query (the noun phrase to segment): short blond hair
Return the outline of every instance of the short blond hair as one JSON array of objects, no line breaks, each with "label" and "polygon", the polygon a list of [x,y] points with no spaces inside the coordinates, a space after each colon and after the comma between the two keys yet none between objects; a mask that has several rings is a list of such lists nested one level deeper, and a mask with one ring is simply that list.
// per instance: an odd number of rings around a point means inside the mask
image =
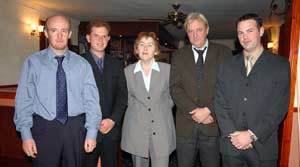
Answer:
[{"label": "short blond hair", "polygon": [[185,18],[184,27],[184,28],[187,33],[187,28],[189,21],[194,20],[199,20],[199,21],[204,23],[208,29],[209,27],[208,20],[206,18],[202,13],[198,12],[194,12],[189,14],[188,15],[186,19]]}]

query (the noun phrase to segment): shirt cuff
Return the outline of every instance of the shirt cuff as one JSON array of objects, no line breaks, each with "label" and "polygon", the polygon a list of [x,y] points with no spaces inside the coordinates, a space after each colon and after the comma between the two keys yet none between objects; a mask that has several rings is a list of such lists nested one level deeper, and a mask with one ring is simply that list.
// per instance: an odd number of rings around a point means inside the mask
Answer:
[{"label": "shirt cuff", "polygon": [[94,130],[90,129],[88,130],[87,131],[86,138],[93,139],[91,140],[96,140],[98,131],[98,129]]},{"label": "shirt cuff", "polygon": [[256,135],[249,129],[248,132],[250,133],[250,137],[253,142],[257,141],[258,139]]},{"label": "shirt cuff", "polygon": [[26,128],[22,129],[21,132],[21,137],[23,141],[29,139],[33,138],[32,137],[32,136],[31,132],[29,128],[24,129]]}]

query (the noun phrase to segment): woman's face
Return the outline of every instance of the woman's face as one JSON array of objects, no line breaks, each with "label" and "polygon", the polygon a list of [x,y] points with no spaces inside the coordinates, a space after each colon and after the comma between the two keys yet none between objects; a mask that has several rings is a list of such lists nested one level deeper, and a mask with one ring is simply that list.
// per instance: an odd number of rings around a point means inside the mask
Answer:
[{"label": "woman's face", "polygon": [[142,37],[138,45],[137,49],[137,53],[139,57],[142,61],[148,61],[152,60],[157,53],[156,54],[156,49],[154,39],[150,37]]}]

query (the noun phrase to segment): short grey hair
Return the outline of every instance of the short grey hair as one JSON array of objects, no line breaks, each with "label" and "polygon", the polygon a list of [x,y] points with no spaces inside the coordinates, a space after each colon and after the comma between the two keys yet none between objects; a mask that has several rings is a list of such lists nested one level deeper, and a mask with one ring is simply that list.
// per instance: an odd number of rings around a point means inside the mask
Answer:
[{"label": "short grey hair", "polygon": [[187,31],[188,22],[192,20],[199,20],[201,22],[205,23],[206,27],[209,28],[209,26],[208,22],[206,18],[202,13],[198,12],[191,12],[193,13],[189,13],[186,19],[185,18],[184,27],[185,31]]}]

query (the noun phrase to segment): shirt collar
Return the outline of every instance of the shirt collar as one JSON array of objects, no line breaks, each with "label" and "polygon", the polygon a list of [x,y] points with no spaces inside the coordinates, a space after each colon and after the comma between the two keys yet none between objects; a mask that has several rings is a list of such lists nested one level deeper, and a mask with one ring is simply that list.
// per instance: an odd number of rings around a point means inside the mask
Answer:
[{"label": "shirt collar", "polygon": [[[159,72],[160,70],[160,69],[157,62],[153,59],[151,67],[151,70],[155,70]],[[134,70],[134,74],[140,71],[142,71],[141,63],[140,59],[136,64]]]},{"label": "shirt collar", "polygon": [[194,48],[198,50],[203,50],[206,46],[208,49],[208,39],[206,39],[205,44],[203,47],[199,48],[195,47],[197,46],[192,45],[192,49],[194,49]]},{"label": "shirt collar", "polygon": [[[55,58],[56,56],[60,56],[61,55],[56,55],[53,51],[49,46],[47,49],[47,55],[49,59],[55,60]],[[63,55],[65,56],[64,60],[69,61],[70,59],[70,51],[67,49],[64,53]]]},{"label": "shirt collar", "polygon": [[252,56],[253,61],[256,62],[257,59],[258,61],[258,59],[262,53],[264,49],[263,47],[262,47],[258,49],[253,52],[254,53],[248,54],[244,51],[243,52],[244,57],[247,57]]},{"label": "shirt collar", "polygon": [[101,58],[97,57],[95,54],[90,51],[90,52],[92,56],[95,61],[96,62],[101,59],[102,61],[103,63],[105,58],[105,53],[104,56]]}]

